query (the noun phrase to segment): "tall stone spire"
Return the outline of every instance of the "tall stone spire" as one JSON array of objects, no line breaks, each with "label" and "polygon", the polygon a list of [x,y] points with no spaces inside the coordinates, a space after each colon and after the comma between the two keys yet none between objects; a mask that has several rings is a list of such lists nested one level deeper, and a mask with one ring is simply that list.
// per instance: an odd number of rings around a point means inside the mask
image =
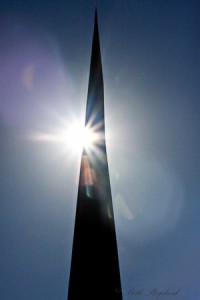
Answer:
[{"label": "tall stone spire", "polygon": [[84,148],[82,154],[78,192],[74,234],[68,296],[68,300],[102,300],[106,299],[113,300],[122,300],[119,266],[115,228],[113,209],[109,175],[106,149],[105,134],[104,109],[104,95],[103,78],[101,58],[99,36],[97,14],[96,10],[95,18],[91,59],[86,111],[85,126],[96,134],[97,138],[93,142],[92,147]]},{"label": "tall stone spire", "polygon": [[102,67],[100,47],[99,36],[98,24],[97,15],[97,11],[95,11],[95,17],[94,28],[92,48],[90,71],[89,79],[88,92],[86,112],[86,126],[90,120],[91,122],[91,118],[93,119],[92,123],[94,123],[92,125],[98,122],[99,123],[100,121],[103,126],[101,128],[102,134],[104,131],[104,89],[103,80]]}]

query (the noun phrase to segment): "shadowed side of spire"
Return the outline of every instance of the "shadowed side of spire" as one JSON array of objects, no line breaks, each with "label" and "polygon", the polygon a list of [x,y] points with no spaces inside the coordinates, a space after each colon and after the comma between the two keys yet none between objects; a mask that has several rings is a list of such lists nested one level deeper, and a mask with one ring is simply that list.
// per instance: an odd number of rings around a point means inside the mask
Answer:
[{"label": "shadowed side of spire", "polygon": [[104,112],[104,96],[103,79],[98,26],[96,11],[95,18],[90,69],[87,101],[85,125],[100,135],[100,139],[88,149],[83,149],[80,172],[75,223],[72,255],[70,276],[68,296],[68,300],[102,300],[106,299],[113,300],[122,300],[120,276],[116,237],[109,174],[106,150],[105,135]]}]

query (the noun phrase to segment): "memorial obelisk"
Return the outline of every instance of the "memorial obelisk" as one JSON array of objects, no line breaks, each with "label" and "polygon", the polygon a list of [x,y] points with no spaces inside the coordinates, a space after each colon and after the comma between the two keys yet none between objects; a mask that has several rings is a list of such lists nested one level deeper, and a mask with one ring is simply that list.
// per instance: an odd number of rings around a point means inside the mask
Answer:
[{"label": "memorial obelisk", "polygon": [[122,300],[121,287],[117,244],[112,199],[107,158],[105,135],[104,104],[104,91],[102,67],[100,48],[97,12],[95,12],[95,18],[90,69],[88,90],[86,111],[85,126],[94,131],[98,138],[93,141],[93,147],[84,148],[82,154],[80,172],[76,212],[71,264],[68,295],[68,300]]}]

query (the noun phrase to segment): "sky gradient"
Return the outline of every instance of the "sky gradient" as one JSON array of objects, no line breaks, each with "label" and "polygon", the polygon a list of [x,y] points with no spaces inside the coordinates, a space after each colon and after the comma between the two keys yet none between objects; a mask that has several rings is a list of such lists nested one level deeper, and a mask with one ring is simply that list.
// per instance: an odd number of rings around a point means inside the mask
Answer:
[{"label": "sky gradient", "polygon": [[[200,3],[194,0],[166,1],[147,0],[135,1],[7,1],[1,0],[0,5],[0,270],[0,299],[5,300],[65,300],[67,296],[69,274],[81,152],[73,149],[59,137],[75,119],[84,123],[95,7],[97,5],[105,91],[105,120],[109,166],[124,300],[133,299],[156,299],[156,291],[178,291],[176,300],[196,300],[200,292],[200,202],[199,174],[200,170],[200,143],[199,139],[200,125],[200,62],[199,57],[200,35]],[[136,291],[142,289],[142,295],[133,295]],[[173,296],[159,296],[168,299]]]}]

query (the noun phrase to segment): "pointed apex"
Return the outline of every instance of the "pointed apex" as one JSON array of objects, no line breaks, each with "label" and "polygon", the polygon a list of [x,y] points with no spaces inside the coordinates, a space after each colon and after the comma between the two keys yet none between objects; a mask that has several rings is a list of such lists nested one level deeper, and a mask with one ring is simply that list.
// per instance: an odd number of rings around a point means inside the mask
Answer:
[{"label": "pointed apex", "polygon": [[[102,123],[102,129],[104,132],[104,100],[103,81],[102,64],[101,60],[101,56],[98,25],[97,14],[97,9],[95,9],[95,13],[94,28],[93,35],[92,48],[90,68],[89,82],[88,89],[87,105],[86,112],[86,125],[93,120],[92,126],[96,124],[100,122]],[[98,109],[98,113],[94,112]]]},{"label": "pointed apex", "polygon": [[97,22],[97,7],[95,7],[95,22]]},{"label": "pointed apex", "polygon": [[93,54],[95,53],[99,55],[98,59],[96,59],[96,63],[100,58],[100,62],[101,60],[100,49],[99,34],[98,22],[97,7],[95,9],[94,29],[93,36],[93,45],[92,50]]},{"label": "pointed apex", "polygon": [[97,6],[95,9],[95,17],[94,24],[95,28],[99,29],[98,28],[98,19],[97,10]]}]

